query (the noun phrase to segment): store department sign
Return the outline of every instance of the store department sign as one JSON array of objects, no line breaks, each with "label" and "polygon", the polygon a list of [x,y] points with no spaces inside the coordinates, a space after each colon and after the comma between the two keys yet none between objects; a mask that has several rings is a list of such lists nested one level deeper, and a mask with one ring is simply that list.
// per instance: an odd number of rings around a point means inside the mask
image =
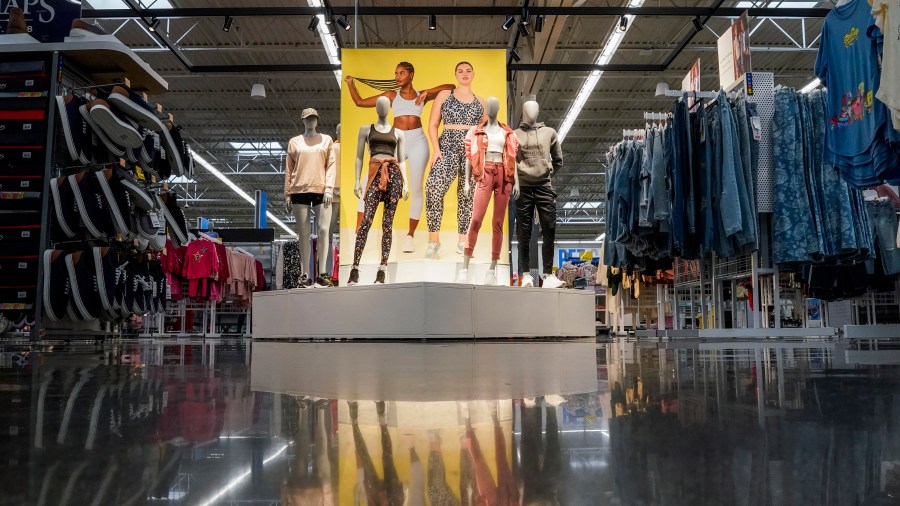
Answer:
[{"label": "store department sign", "polygon": [[5,34],[10,12],[15,6],[23,9],[28,30],[28,34],[41,42],[62,42],[69,34],[73,20],[81,17],[81,3],[68,0],[0,0],[0,34]]},{"label": "store department sign", "polygon": [[718,48],[720,83],[721,87],[727,89],[746,74],[752,73],[749,37],[749,18],[746,10],[740,17],[733,22],[731,29],[721,36],[718,41]]}]

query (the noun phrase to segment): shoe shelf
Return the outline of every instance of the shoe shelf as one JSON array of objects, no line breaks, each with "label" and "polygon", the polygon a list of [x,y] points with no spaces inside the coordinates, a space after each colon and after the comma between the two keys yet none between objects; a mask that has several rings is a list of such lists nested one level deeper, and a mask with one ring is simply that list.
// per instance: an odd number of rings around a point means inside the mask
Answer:
[{"label": "shoe shelf", "polygon": [[162,94],[168,90],[168,83],[133,51],[113,36],[77,37],[67,37],[63,43],[41,43],[36,41],[29,43],[3,43],[4,35],[0,35],[0,54],[48,54],[58,52],[63,58],[63,65],[72,65],[84,71],[89,78],[97,84],[111,83],[115,80],[126,76],[132,82],[132,88],[154,94]]}]

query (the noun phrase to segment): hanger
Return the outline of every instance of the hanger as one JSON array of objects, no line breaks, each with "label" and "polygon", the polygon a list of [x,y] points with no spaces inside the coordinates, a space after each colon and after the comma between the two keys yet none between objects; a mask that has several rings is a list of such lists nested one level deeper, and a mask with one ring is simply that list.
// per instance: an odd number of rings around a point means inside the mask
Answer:
[{"label": "hanger", "polygon": [[254,255],[240,247],[236,247],[235,246],[234,251],[253,257]]},{"label": "hanger", "polygon": [[222,242],[220,238],[215,238],[203,232],[198,232],[200,239],[204,239],[213,242],[221,243]]}]

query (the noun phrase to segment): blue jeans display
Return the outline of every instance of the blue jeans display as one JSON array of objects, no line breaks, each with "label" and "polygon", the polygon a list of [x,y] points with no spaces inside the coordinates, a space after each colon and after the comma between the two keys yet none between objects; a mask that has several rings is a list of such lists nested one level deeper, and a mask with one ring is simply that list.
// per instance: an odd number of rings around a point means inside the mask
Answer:
[{"label": "blue jeans display", "polygon": [[[874,244],[876,256],[882,267],[885,275],[892,275],[900,273],[900,251],[897,247],[896,242],[898,223],[897,215],[893,203],[889,200],[867,201],[867,211],[869,222],[869,230],[875,240]],[[869,269],[869,274],[873,274],[875,269]]]}]

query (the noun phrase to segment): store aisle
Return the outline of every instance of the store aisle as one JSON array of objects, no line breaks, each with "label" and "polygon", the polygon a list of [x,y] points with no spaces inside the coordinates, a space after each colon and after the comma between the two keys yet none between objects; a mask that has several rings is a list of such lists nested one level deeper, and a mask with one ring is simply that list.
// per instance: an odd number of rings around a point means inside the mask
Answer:
[{"label": "store aisle", "polygon": [[843,341],[639,341],[619,339],[608,342],[256,343],[245,341],[128,342],[112,344],[5,345],[0,350],[0,504],[21,505],[234,504],[435,505],[489,504],[634,505],[792,505],[897,504],[900,485],[900,366],[896,343],[882,342],[875,351]]}]

